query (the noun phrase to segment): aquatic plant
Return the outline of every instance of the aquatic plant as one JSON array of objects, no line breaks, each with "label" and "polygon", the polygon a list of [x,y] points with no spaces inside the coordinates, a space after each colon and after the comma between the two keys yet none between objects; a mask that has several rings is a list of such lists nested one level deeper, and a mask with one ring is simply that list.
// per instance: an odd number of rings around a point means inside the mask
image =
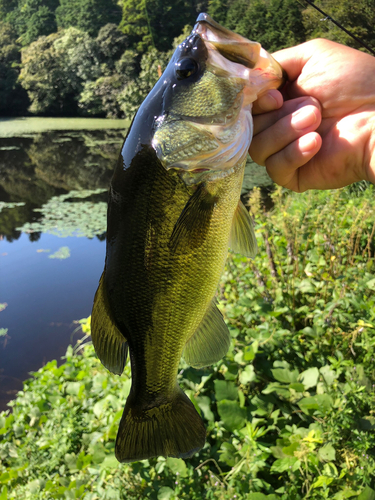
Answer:
[{"label": "aquatic plant", "polygon": [[97,235],[102,235],[106,230],[106,225],[107,203],[94,201],[67,201],[74,199],[82,199],[106,192],[106,189],[71,191],[66,194],[53,197],[39,209],[33,210],[42,214],[41,220],[25,224],[21,227],[16,229],[26,233],[42,232],[55,235],[61,237],[75,236],[92,238]]}]

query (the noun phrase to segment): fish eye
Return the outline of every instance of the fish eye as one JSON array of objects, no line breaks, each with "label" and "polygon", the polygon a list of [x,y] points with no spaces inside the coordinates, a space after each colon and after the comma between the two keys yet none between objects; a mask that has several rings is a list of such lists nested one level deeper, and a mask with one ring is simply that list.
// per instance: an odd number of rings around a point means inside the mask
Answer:
[{"label": "fish eye", "polygon": [[191,76],[197,72],[198,68],[198,63],[192,58],[185,58],[180,61],[180,62],[176,64],[176,74],[178,79],[185,79]]}]

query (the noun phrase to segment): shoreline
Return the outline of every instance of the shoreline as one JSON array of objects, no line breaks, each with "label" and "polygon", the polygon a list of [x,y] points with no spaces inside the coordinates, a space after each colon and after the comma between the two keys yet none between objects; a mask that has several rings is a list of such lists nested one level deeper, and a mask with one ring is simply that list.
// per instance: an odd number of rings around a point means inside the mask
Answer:
[{"label": "shoreline", "polygon": [[52,131],[91,130],[116,129],[128,129],[130,125],[131,121],[127,119],[88,118],[78,117],[71,118],[57,117],[0,117],[0,138],[5,138],[18,137],[26,135]]}]

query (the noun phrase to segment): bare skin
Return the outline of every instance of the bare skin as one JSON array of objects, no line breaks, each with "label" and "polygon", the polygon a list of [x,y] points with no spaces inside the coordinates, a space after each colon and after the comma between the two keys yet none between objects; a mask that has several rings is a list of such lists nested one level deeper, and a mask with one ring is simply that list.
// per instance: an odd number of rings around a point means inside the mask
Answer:
[{"label": "bare skin", "polygon": [[254,136],[249,152],[255,162],[266,167],[269,174],[275,182],[297,192],[303,192],[309,189],[327,189],[338,188],[362,180],[375,181],[375,57],[328,40],[318,39],[272,54],[288,73],[289,81],[282,94],[274,89],[261,97],[254,105]]}]

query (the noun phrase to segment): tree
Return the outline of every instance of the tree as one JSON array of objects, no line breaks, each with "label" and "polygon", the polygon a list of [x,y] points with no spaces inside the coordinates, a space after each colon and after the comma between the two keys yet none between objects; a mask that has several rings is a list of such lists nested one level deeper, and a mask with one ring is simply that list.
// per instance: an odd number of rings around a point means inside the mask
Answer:
[{"label": "tree", "polygon": [[79,98],[79,107],[82,114],[94,116],[104,116],[110,118],[121,117],[125,116],[120,106],[121,101],[120,94],[124,89],[128,85],[137,78],[136,52],[127,49],[122,55],[120,59],[114,62],[114,72],[106,76],[99,77],[95,82],[91,81],[86,82]]},{"label": "tree", "polygon": [[[48,35],[56,31],[57,28],[55,16],[55,12],[60,0],[18,0],[18,4],[13,10],[9,10],[6,16],[6,20],[13,26],[20,38],[21,45],[25,46],[36,40],[39,36]],[[15,1],[11,4],[15,7]]]},{"label": "tree", "polygon": [[[354,3],[349,0],[318,0],[314,3],[345,28],[361,39],[371,47],[375,49],[375,33],[374,29],[375,23],[375,0],[358,0]],[[355,48],[364,50],[362,46],[328,19],[322,19],[322,15],[312,7],[307,7],[303,13],[303,20],[307,35],[307,39],[311,39],[319,37],[323,37]]]},{"label": "tree", "polygon": [[[100,60],[102,64],[106,64],[109,69],[113,70],[117,61],[128,47],[129,45],[127,36],[118,29],[116,25],[109,23],[101,28],[97,37],[96,42],[98,47]],[[135,53],[133,55],[135,58]]]},{"label": "tree", "polygon": [[[254,0],[250,2],[243,0],[229,0],[227,11],[223,24],[228,28],[251,40],[257,41],[266,49],[271,52],[293,45],[301,43],[305,40],[305,29],[302,16],[302,8],[298,0]],[[216,0],[210,3],[209,13],[214,15],[216,10],[220,8],[220,3]],[[223,11],[218,10],[220,16],[224,18]]]},{"label": "tree", "polygon": [[20,63],[20,47],[16,41],[17,35],[8,23],[0,23],[0,116],[6,116],[23,114],[27,110],[28,102],[27,95],[18,82],[19,69]]},{"label": "tree", "polygon": [[99,32],[100,28],[109,23],[119,24],[121,17],[121,9],[117,4],[116,0],[60,0],[60,5],[56,10],[56,14],[57,26],[63,28],[74,27],[80,30],[84,31],[92,36],[96,36]]},{"label": "tree", "polygon": [[171,53],[160,52],[153,48],[143,55],[141,61],[141,70],[138,76],[129,82],[118,95],[117,99],[121,109],[126,118],[132,118],[147,95],[151,90],[159,78],[159,70],[164,71],[167,65],[171,55]]},{"label": "tree", "polygon": [[22,69],[20,75],[21,84],[27,91],[31,102],[30,111],[37,114],[74,115],[78,113],[78,97],[83,88],[85,81],[97,79],[101,73],[96,42],[89,35],[74,28],[70,28],[44,37],[40,37],[28,47],[24,48],[22,52]]},{"label": "tree", "polygon": [[[142,53],[153,47],[160,51],[168,51],[171,47],[174,38],[178,37],[186,24],[194,25],[197,14],[197,3],[186,0],[150,0],[123,0],[122,7],[122,20],[119,28],[129,37],[129,43],[137,52]],[[205,1],[198,5],[201,8],[207,5]]]},{"label": "tree", "polygon": [[226,0],[209,0],[208,7],[208,12],[211,17],[217,22],[220,24],[225,25],[227,16],[228,4],[229,2]]}]

